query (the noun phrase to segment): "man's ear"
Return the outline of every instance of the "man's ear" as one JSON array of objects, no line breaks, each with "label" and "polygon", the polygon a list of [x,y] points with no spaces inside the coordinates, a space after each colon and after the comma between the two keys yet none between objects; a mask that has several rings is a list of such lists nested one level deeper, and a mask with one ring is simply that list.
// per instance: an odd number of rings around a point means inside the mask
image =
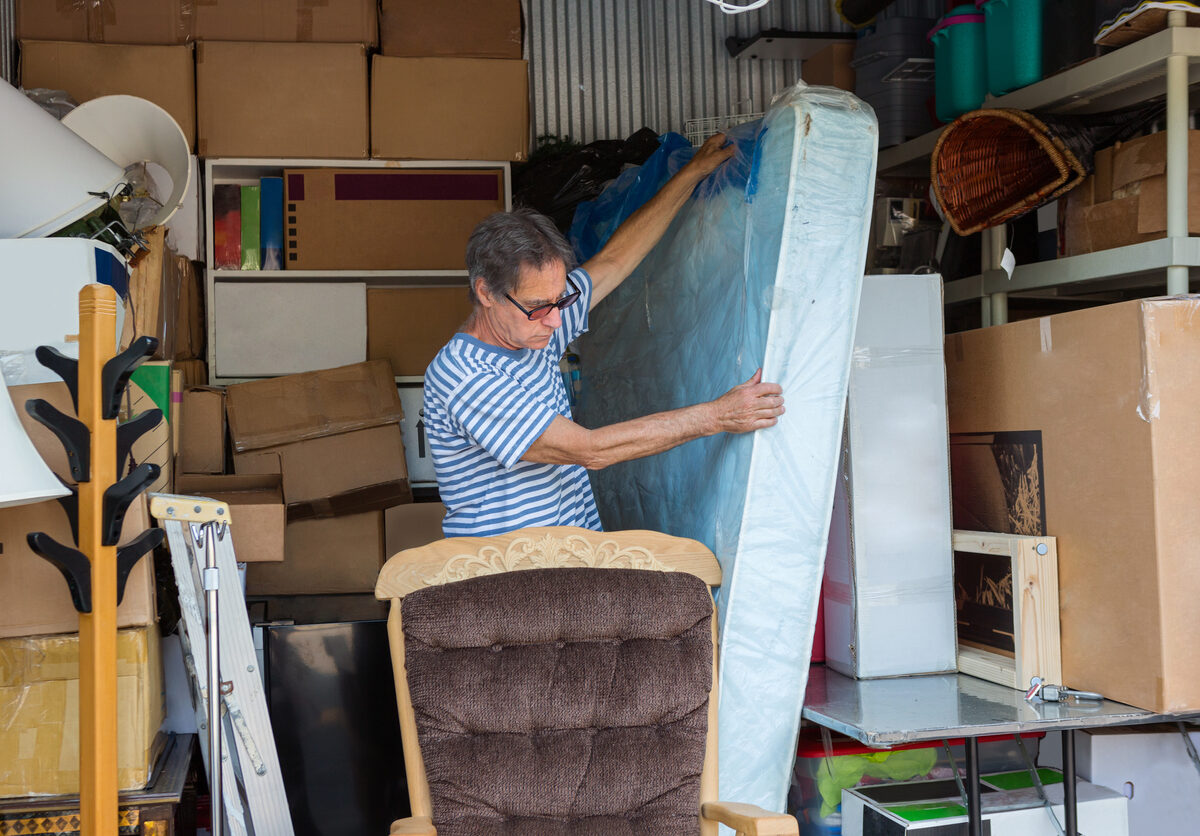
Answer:
[{"label": "man's ear", "polygon": [[481,277],[473,279],[475,295],[482,307],[489,308],[496,304],[495,299],[488,289],[485,279]]}]

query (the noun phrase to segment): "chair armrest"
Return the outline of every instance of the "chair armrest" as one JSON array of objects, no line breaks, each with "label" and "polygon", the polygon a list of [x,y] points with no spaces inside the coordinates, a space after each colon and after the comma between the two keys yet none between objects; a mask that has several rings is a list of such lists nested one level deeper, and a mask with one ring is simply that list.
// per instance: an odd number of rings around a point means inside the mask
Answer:
[{"label": "chair armrest", "polygon": [[436,836],[436,830],[429,816],[417,816],[398,820],[392,823],[390,830],[391,836]]},{"label": "chair armrest", "polygon": [[777,814],[751,804],[716,801],[702,803],[701,814],[703,818],[723,824],[735,830],[741,836],[798,836],[798,823],[794,816],[783,814]]}]

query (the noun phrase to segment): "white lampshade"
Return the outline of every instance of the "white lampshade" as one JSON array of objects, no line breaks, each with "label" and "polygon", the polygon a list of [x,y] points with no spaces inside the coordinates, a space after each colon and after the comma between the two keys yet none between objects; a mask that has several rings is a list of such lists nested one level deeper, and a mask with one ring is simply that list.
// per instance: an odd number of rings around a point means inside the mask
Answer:
[{"label": "white lampshade", "polygon": [[47,466],[33,445],[20,422],[3,377],[0,372],[0,507],[25,504],[48,500],[67,495],[68,491]]}]

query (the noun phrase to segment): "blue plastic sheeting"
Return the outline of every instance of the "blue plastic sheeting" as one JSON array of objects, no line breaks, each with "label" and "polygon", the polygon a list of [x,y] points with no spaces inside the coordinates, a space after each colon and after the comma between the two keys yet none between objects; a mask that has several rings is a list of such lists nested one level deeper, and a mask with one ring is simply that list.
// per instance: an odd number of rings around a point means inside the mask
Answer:
[{"label": "blue plastic sheeting", "polygon": [[[807,676],[831,512],[875,172],[878,130],[872,109],[846,92],[800,85],[781,94],[761,123],[736,129],[738,153],[700,187],[641,266],[592,313],[591,332],[578,341],[584,381],[579,413],[582,424],[594,427],[716,398],[763,367],[765,380],[782,383],[788,411],[775,427],[747,435],[718,435],[592,474],[603,523],[608,530],[646,528],[699,539],[716,552],[724,571],[717,604],[721,623],[719,752],[721,797],[783,811],[791,773]],[[613,208],[609,217],[589,206],[588,221],[572,231],[576,242],[603,241],[622,218],[686,159],[686,151],[667,146],[646,164],[652,178],[628,171],[596,202]],[[620,191],[643,193],[627,202]]]}]

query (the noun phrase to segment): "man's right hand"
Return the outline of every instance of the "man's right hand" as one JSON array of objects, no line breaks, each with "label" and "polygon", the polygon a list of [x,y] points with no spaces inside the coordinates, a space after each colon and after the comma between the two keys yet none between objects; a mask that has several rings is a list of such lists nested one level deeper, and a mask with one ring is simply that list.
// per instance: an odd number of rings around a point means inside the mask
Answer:
[{"label": "man's right hand", "polygon": [[716,432],[744,433],[772,426],[785,411],[782,388],[779,384],[762,382],[762,370],[760,367],[749,380],[735,387],[707,405],[711,408]]}]

